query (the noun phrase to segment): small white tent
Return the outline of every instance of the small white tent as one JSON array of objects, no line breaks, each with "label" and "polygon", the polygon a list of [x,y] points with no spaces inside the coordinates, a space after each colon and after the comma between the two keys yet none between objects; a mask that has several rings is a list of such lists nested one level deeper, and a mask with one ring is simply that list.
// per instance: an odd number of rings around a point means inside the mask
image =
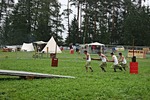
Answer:
[{"label": "small white tent", "polygon": [[93,42],[95,43],[91,43],[87,45],[95,45],[99,46],[103,46],[105,45],[97,42]]},{"label": "small white tent", "polygon": [[33,43],[40,45],[43,44],[47,44],[47,42],[41,41],[37,41]]},{"label": "small white tent", "polygon": [[22,48],[21,46],[21,51],[34,51],[33,43],[23,43]]},{"label": "small white tent", "polygon": [[47,43],[47,44],[42,51],[42,52],[49,53],[62,53],[62,52],[59,47],[56,43],[56,42],[52,36],[51,38]]},{"label": "small white tent", "polygon": [[92,43],[88,44],[87,44],[89,52],[92,53],[98,53],[96,52],[100,51],[104,53],[104,49],[105,45],[101,43],[97,42]]}]

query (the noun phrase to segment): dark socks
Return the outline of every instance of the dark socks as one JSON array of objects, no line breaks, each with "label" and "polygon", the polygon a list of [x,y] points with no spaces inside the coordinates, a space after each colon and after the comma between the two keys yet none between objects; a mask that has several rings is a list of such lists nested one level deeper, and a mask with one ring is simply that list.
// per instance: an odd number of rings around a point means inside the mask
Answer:
[{"label": "dark socks", "polygon": [[122,70],[121,66],[119,69],[122,71]]},{"label": "dark socks", "polygon": [[106,70],[105,69],[101,67],[102,71],[106,72]]},{"label": "dark socks", "polygon": [[116,72],[116,69],[114,67],[114,72]]},{"label": "dark socks", "polygon": [[93,69],[90,67],[91,72],[93,72]]}]

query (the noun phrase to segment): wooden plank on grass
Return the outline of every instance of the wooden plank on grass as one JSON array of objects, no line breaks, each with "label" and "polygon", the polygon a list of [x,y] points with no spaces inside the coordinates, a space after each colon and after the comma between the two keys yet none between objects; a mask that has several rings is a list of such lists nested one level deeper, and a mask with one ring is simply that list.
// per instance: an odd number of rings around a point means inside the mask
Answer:
[{"label": "wooden plank on grass", "polygon": [[21,71],[7,70],[0,70],[0,75],[4,75],[13,76],[18,76],[22,78],[28,79],[39,78],[76,78],[72,76],[55,75],[52,74],[48,74],[38,73],[33,72],[29,72]]}]

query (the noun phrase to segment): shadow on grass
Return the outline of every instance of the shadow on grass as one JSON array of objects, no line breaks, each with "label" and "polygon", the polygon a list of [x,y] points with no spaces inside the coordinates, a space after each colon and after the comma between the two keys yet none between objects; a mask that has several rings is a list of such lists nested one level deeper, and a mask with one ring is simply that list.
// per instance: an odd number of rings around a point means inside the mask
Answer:
[{"label": "shadow on grass", "polygon": [[0,81],[6,81],[19,80],[24,80],[20,78],[15,77],[17,78],[12,78],[8,77],[10,78],[0,78]]},{"label": "shadow on grass", "polygon": [[64,78],[51,77],[52,78],[44,77],[0,77],[0,81],[7,81],[20,80],[31,80],[44,79],[62,79]]}]

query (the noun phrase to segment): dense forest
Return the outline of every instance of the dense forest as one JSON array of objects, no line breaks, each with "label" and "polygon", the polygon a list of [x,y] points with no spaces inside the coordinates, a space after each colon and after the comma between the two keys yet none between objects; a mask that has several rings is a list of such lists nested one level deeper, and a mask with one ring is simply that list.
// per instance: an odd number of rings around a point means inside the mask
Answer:
[{"label": "dense forest", "polygon": [[[0,45],[17,45],[21,44],[25,42],[27,43],[41,40],[45,41],[49,40],[52,35],[59,45],[67,45],[70,43],[77,43],[81,44],[95,42],[99,42],[112,45],[113,44],[131,45],[133,44],[143,46],[143,45],[150,46],[150,7],[147,5],[142,5],[142,2],[145,2],[145,0],[68,0],[66,8],[62,13],[60,10],[62,5],[56,0],[18,0],[18,3],[14,3],[14,0],[0,0]],[[70,8],[74,6],[77,10],[77,12],[73,19],[70,19],[70,15],[74,12]],[[65,20],[61,18],[64,17],[68,23],[66,27],[62,22]],[[63,40],[63,34],[66,34],[67,30],[67,36],[64,42]]]}]

